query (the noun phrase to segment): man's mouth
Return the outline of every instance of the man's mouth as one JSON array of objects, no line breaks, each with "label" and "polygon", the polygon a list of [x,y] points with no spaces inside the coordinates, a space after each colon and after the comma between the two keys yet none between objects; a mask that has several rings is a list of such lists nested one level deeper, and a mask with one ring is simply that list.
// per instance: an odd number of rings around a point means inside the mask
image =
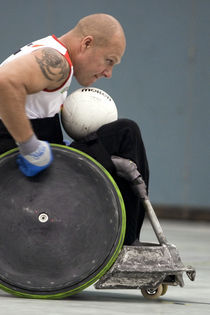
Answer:
[{"label": "man's mouth", "polygon": [[94,75],[93,78],[93,82],[94,82],[100,78],[96,75]]}]

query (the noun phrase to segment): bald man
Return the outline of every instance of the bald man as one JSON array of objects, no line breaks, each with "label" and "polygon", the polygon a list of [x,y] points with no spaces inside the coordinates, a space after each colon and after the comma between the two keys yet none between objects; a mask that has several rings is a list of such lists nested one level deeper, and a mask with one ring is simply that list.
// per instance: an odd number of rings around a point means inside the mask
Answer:
[{"label": "bald man", "polygon": [[[0,154],[19,145],[19,153],[17,160],[20,170],[27,176],[33,176],[49,166],[53,159],[49,143],[64,144],[59,118],[59,111],[66,97],[73,75],[82,86],[89,86],[102,77],[111,78],[113,67],[120,62],[125,50],[126,41],[123,29],[119,22],[114,17],[104,14],[95,14],[82,18],[75,27],[61,37],[57,38],[53,35],[31,43],[22,48],[3,62],[0,69]],[[103,126],[91,137],[91,142],[88,137],[78,142],[72,142],[71,146],[87,153],[101,163],[112,175],[119,186],[125,203],[127,222],[126,226],[125,245],[136,244],[144,217],[144,208],[140,200],[133,191],[130,183],[124,179],[119,177],[111,158],[112,155],[117,155],[135,162],[148,188],[149,172],[146,154],[140,131],[136,123],[127,119],[120,119]]]},{"label": "bald man", "polygon": [[[49,166],[52,161],[52,154],[49,144],[38,139],[29,120],[48,118],[54,118],[57,122],[58,118],[57,115],[67,95],[67,91],[70,85],[73,74],[81,86],[88,86],[92,84],[98,79],[102,77],[111,78],[114,65],[119,63],[124,53],[126,44],[124,32],[120,24],[114,17],[104,14],[95,14],[82,18],[75,27],[66,34],[57,39],[54,35],[34,42],[22,48],[15,54],[9,57],[2,65],[0,69],[0,115],[2,122],[14,140],[12,144],[17,143],[20,150],[20,154],[17,160],[21,171],[27,176],[32,176]],[[1,152],[9,148],[7,140],[2,145]],[[53,122],[49,120],[49,127],[45,126],[51,130]],[[33,123],[37,125],[38,121]]]}]

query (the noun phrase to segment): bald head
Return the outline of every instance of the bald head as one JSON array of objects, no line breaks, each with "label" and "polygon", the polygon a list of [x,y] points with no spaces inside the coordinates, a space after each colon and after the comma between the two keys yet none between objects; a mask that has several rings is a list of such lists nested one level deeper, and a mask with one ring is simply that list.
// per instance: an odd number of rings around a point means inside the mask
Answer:
[{"label": "bald head", "polygon": [[98,13],[100,14],[93,14],[85,17],[80,20],[75,27],[73,31],[80,37],[84,37],[90,35],[95,39],[95,44],[100,46],[104,46],[105,45],[112,40],[112,39],[117,36],[125,45],[125,37],[123,29],[121,25],[117,19],[110,15],[106,14]]},{"label": "bald head", "polygon": [[74,69],[74,75],[80,85],[87,86],[92,84],[97,80],[103,77],[111,79],[113,67],[117,64],[119,64],[124,53],[126,45],[126,41],[123,29],[118,20],[109,15],[100,13],[101,14],[93,14],[85,17],[80,20],[73,29],[59,38],[59,39],[67,49],[71,59]]}]

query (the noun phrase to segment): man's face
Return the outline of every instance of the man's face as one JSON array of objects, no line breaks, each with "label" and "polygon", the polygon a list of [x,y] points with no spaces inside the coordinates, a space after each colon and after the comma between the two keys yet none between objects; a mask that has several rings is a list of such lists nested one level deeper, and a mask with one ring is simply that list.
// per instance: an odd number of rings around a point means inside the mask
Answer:
[{"label": "man's face", "polygon": [[95,46],[91,45],[88,47],[78,55],[77,59],[73,65],[74,67],[74,75],[79,83],[83,86],[89,86],[93,84],[96,80],[102,77],[111,78],[114,65],[120,63],[122,57],[124,53],[125,48],[125,44],[119,41],[115,40],[111,42],[106,46]]}]

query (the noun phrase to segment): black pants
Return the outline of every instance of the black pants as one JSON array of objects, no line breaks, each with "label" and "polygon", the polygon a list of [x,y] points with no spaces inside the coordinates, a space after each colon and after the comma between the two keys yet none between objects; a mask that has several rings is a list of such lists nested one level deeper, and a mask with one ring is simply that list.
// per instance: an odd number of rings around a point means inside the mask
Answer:
[{"label": "black pants", "polygon": [[[63,144],[64,146],[63,140],[63,136],[61,128],[59,119],[59,115],[58,114],[51,118],[38,119],[34,119],[30,120],[34,131],[37,136],[40,140],[44,140],[49,142],[50,143]],[[11,149],[16,147],[16,143],[3,124],[1,120],[0,121],[0,154],[1,154]]]},{"label": "black pants", "polygon": [[[130,159],[135,162],[148,188],[149,180],[149,169],[144,145],[138,125],[131,120],[125,119],[120,119],[116,121],[103,126],[94,134],[91,135],[80,141],[73,141],[70,146],[82,151],[90,155],[103,165],[111,174],[115,180],[122,194],[124,200],[126,211],[126,232],[124,244],[128,245],[132,244],[135,239],[139,238],[140,230],[144,219],[145,211],[140,199],[135,195],[129,183],[125,180],[117,176],[111,160],[111,155],[116,155],[121,157]],[[58,114],[55,117],[51,118],[31,120],[34,131],[39,139],[48,141],[52,143],[64,144]],[[0,121],[0,154],[10,149],[15,147],[15,142]]]}]

